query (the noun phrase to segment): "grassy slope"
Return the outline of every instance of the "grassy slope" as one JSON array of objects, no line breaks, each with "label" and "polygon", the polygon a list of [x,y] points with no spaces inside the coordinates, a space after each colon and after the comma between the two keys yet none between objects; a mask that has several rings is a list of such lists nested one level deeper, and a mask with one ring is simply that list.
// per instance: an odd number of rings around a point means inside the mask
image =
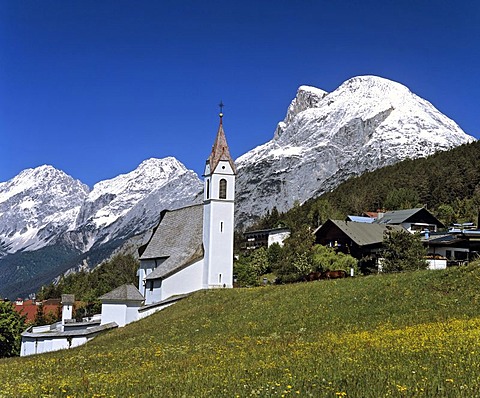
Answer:
[{"label": "grassy slope", "polygon": [[0,360],[0,397],[35,396],[125,396],[178,397],[291,396],[336,397],[427,396],[431,397],[480,396],[480,293],[478,289],[480,278],[480,267],[471,266],[466,268],[377,276],[259,288],[202,291],[151,317],[99,337],[87,345],[71,350],[32,357]]}]

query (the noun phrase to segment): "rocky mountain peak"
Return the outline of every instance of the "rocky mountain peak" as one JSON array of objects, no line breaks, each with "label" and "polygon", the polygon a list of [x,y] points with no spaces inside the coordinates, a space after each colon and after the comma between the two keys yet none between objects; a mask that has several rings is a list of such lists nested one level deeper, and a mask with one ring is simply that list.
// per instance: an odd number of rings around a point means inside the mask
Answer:
[{"label": "rocky mountain peak", "polygon": [[274,134],[274,139],[278,139],[283,133],[285,129],[292,121],[296,115],[308,109],[317,107],[321,101],[328,93],[325,91],[314,87],[303,85],[298,88],[296,96],[289,105],[285,119],[281,122],[278,123],[277,128]]},{"label": "rocky mountain peak", "polygon": [[465,134],[457,124],[441,113],[430,103],[414,94],[406,87],[398,83],[377,76],[359,76],[348,80],[330,93],[304,86],[298,90],[297,95],[288,108],[286,117],[278,126],[272,140],[239,157],[236,161],[239,172],[237,182],[237,221],[240,226],[244,226],[275,206],[280,212],[289,209],[295,201],[303,202],[307,199],[332,189],[350,176],[357,175],[409,158],[415,158],[427,156],[439,150],[444,150],[475,140],[470,136]]},{"label": "rocky mountain peak", "polygon": [[75,219],[81,205],[89,193],[89,188],[84,184],[52,166],[45,165],[34,168],[26,169],[9,181],[0,184],[0,242],[2,242],[3,252],[14,252],[21,249],[28,249],[32,250],[47,244],[54,238],[55,234],[66,230],[67,226]]}]

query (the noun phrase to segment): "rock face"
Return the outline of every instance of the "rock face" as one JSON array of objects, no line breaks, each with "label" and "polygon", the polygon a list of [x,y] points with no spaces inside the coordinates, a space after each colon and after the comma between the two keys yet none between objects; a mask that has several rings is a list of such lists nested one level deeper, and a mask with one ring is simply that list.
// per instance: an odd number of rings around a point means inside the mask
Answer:
[{"label": "rock face", "polygon": [[414,94],[406,87],[398,83],[375,76],[362,76],[350,79],[330,93],[309,86],[301,86],[288,109],[285,119],[279,123],[272,140],[250,151],[236,160],[238,170],[236,220],[238,227],[246,226],[257,217],[276,206],[278,210],[285,211],[292,207],[295,201],[302,202],[334,188],[351,176],[361,174],[409,158],[425,157],[439,150],[446,150],[476,139],[463,132],[457,124],[434,108],[432,104]]}]

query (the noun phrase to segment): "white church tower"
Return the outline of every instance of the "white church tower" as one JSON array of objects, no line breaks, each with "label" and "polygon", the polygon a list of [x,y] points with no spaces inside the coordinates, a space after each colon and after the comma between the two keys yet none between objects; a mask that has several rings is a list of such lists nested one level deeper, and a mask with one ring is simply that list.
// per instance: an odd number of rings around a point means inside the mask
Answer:
[{"label": "white church tower", "polygon": [[223,115],[222,110],[224,104],[220,103],[220,122],[216,138],[210,155],[206,163],[204,175],[204,198],[203,221],[204,264],[203,288],[228,287],[233,287],[233,258],[234,224],[235,179],[236,169],[230,154],[222,124]]}]

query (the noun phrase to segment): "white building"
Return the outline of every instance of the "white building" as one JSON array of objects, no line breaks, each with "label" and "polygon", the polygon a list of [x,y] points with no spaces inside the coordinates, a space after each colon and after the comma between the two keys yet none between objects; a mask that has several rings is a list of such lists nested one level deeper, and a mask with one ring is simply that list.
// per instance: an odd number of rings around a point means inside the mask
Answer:
[{"label": "white building", "polygon": [[115,322],[105,323],[101,324],[100,316],[81,322],[76,322],[72,317],[74,299],[74,295],[62,295],[62,320],[54,324],[50,325],[37,326],[29,327],[22,335],[20,356],[25,356],[71,348],[84,344],[99,334],[105,331],[110,330],[118,326]]},{"label": "white building", "polygon": [[215,142],[205,167],[203,204],[186,207],[171,211],[162,212],[160,222],[146,246],[140,250],[140,268],[138,272],[140,291],[145,298],[145,305],[158,303],[173,296],[189,293],[200,289],[233,287],[233,258],[235,179],[236,171],[234,163],[230,155],[223,128],[222,115],[220,113],[220,122]]}]

